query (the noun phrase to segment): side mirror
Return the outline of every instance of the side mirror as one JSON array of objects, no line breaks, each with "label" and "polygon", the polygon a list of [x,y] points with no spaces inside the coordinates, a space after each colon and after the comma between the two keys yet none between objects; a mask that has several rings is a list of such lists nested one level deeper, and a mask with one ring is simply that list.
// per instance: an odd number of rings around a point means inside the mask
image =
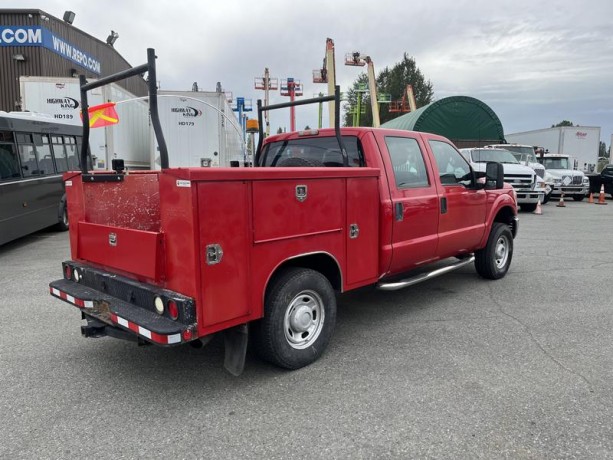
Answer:
[{"label": "side mirror", "polygon": [[504,185],[504,169],[502,163],[492,162],[488,162],[486,165],[486,188],[491,189],[502,189]]}]

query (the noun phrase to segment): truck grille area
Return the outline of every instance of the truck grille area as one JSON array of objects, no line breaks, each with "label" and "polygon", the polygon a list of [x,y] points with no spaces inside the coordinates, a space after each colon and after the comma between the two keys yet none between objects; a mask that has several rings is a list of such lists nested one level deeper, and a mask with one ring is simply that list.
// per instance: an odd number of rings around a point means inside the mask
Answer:
[{"label": "truck grille area", "polygon": [[[86,315],[113,326],[119,326],[158,344],[167,345],[177,344],[192,338],[196,325],[195,302],[190,298],[169,290],[164,289],[105,272],[72,261],[63,263],[65,278],[50,283],[50,291],[52,295],[76,306]],[[160,298],[166,307],[171,300],[176,304],[178,315],[176,319],[171,319],[167,307],[161,315],[155,309],[156,298]]]},{"label": "truck grille area", "polygon": [[534,181],[534,176],[530,174],[515,174],[513,175],[504,175],[504,181],[510,184],[517,189],[532,189]]},{"label": "truck grille area", "polygon": [[563,175],[562,178],[562,183],[564,184],[566,183],[574,185],[582,185],[582,177],[580,176],[575,176]]}]

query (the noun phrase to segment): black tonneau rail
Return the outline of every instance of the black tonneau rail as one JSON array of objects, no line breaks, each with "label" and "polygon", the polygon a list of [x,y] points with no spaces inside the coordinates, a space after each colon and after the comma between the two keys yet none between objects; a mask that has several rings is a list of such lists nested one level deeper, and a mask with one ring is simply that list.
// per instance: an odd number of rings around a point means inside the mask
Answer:
[{"label": "black tonneau rail", "polygon": [[159,117],[156,81],[157,83],[155,60],[156,58],[154,49],[148,47],[147,52],[147,63],[127,70],[116,73],[100,79],[95,82],[87,83],[86,77],[82,74],[79,76],[80,86],[83,128],[82,144],[81,149],[81,170],[84,175],[88,175],[87,160],[86,162],[89,142],[89,107],[87,97],[87,91],[134,76],[140,75],[146,72],[148,73],[148,86],[150,113],[152,123],[160,151],[160,160],[162,169],[167,169],[169,165],[168,152],[166,143],[163,134]]},{"label": "black tonneau rail", "polygon": [[262,146],[264,138],[263,123],[262,112],[267,111],[295,106],[326,102],[329,101],[335,101],[335,128],[336,136],[343,159],[343,162],[345,167],[349,166],[347,153],[341,136],[340,127],[340,86],[336,85],[335,88],[335,94],[327,96],[271,105],[266,106],[262,106],[262,102],[260,99],[257,101],[258,111],[259,139],[255,158],[254,159],[254,165],[259,165]]}]

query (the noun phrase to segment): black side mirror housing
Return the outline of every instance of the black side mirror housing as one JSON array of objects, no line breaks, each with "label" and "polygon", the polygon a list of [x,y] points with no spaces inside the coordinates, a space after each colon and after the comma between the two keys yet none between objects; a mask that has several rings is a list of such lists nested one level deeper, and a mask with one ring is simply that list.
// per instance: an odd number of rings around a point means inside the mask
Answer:
[{"label": "black side mirror housing", "polygon": [[124,160],[122,159],[112,159],[112,168],[117,174],[121,174],[123,173],[125,169]]},{"label": "black side mirror housing", "polygon": [[486,165],[486,189],[502,189],[504,185],[504,168],[502,164],[495,162],[488,162]]}]

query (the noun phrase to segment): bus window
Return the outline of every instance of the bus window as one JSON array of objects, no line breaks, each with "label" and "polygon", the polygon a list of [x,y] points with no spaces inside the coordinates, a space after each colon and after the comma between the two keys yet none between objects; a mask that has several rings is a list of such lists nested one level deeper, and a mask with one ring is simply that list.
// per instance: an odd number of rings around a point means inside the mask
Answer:
[{"label": "bus window", "polygon": [[39,172],[40,175],[46,175],[55,174],[55,169],[51,151],[49,136],[45,134],[39,136],[35,135],[35,141],[41,140],[40,145],[37,141],[37,149]]},{"label": "bus window", "polygon": [[64,140],[62,136],[52,136],[53,153],[54,153],[56,168],[59,173],[64,172],[69,170],[68,165],[68,161],[66,151],[64,144]]},{"label": "bus window", "polygon": [[67,154],[68,168],[72,171],[76,171],[80,169],[79,164],[79,155],[76,142],[75,137],[71,136],[64,136],[65,146]]},{"label": "bus window", "polygon": [[19,169],[19,162],[14,147],[13,143],[0,143],[0,180],[12,179],[21,177]]},{"label": "bus window", "polygon": [[36,155],[36,149],[34,143],[32,134],[17,134],[18,147],[20,156],[22,173],[24,177],[29,177],[34,175],[38,175],[38,163]]}]

